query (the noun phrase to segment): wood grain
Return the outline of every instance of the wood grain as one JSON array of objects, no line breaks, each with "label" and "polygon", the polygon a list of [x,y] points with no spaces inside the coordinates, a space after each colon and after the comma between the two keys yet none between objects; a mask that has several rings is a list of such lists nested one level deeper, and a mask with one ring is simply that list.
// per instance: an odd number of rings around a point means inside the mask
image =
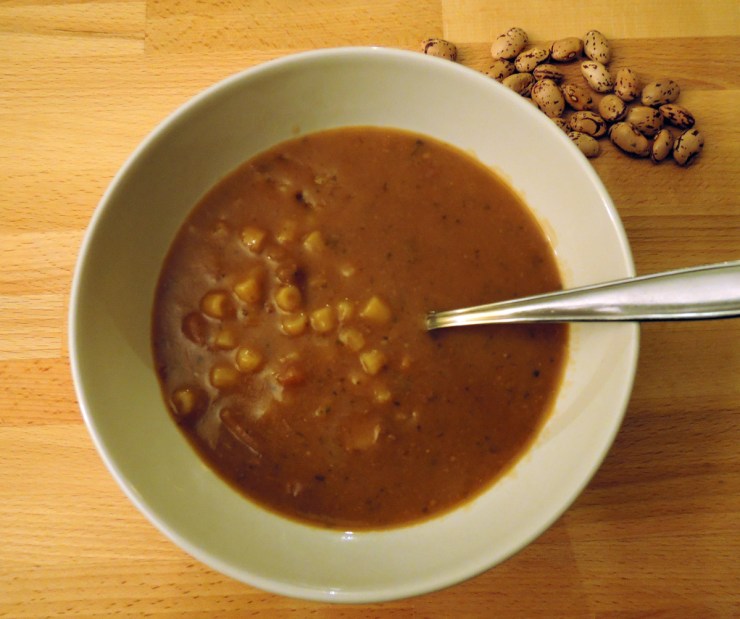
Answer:
[{"label": "wood grain", "polygon": [[196,562],[159,533],[122,494],[100,460],[79,414],[69,371],[66,316],[72,272],[85,227],[109,181],[139,142],[169,113],[210,84],[247,67],[299,50],[346,45],[377,45],[413,49],[427,36],[445,36],[459,45],[461,63],[485,70],[492,38],[512,25],[524,27],[536,42],[600,29],[614,42],[614,66],[632,66],[646,79],[668,76],[682,84],[681,100],[694,111],[708,144],[696,165],[688,169],[628,159],[602,140],[603,154],[592,164],[610,192],[628,233],[639,273],[740,258],[740,126],[736,120],[740,93],[740,5],[732,0],[639,3],[613,0],[575,4],[561,0],[508,3],[486,0],[409,1],[267,0],[118,0],[85,2],[38,0],[0,4],[0,458],[0,617],[100,616],[215,617],[499,617],[707,618],[740,616],[740,321],[644,325],[638,374],[624,424],[603,466],[573,507],[537,541],[500,566],[447,590],[388,604],[338,607],[283,598],[240,584]]}]

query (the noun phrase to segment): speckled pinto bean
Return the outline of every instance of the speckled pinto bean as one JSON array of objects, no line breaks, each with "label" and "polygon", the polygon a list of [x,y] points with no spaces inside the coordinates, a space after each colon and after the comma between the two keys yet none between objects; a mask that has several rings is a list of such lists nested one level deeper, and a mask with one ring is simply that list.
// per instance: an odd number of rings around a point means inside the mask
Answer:
[{"label": "speckled pinto bean", "polygon": [[628,110],[626,120],[647,137],[653,137],[663,128],[663,117],[659,110],[646,106],[634,106]]},{"label": "speckled pinto bean", "polygon": [[598,111],[601,117],[609,123],[620,121],[624,118],[627,112],[627,108],[626,103],[615,94],[606,94],[601,100],[598,105]]},{"label": "speckled pinto bean", "polygon": [[621,99],[626,102],[630,102],[640,96],[641,88],[641,83],[637,74],[631,68],[621,68],[616,72],[615,80],[614,93]]},{"label": "speckled pinto bean", "polygon": [[496,59],[485,72],[487,75],[500,82],[514,73],[515,69],[514,63],[505,59]]},{"label": "speckled pinto bean", "polygon": [[539,47],[533,47],[522,52],[516,57],[515,64],[516,70],[520,72],[532,72],[538,65],[546,60],[549,56],[549,50]]},{"label": "speckled pinto bean", "polygon": [[528,96],[535,81],[533,75],[529,73],[515,73],[503,79],[502,84],[523,96]]},{"label": "speckled pinto bean", "polygon": [[680,129],[688,129],[694,126],[695,122],[695,118],[688,109],[680,105],[671,103],[662,105],[659,108],[660,112],[667,123]]},{"label": "speckled pinto bean", "polygon": [[562,85],[561,89],[566,103],[572,108],[577,111],[592,110],[594,106],[594,101],[590,91],[579,84],[573,82],[569,82]]},{"label": "speckled pinto bean", "polygon": [[675,140],[673,148],[673,157],[675,162],[679,165],[685,167],[691,165],[699,155],[703,149],[704,145],[704,139],[702,134],[697,129],[693,128],[684,132]]},{"label": "speckled pinto bean", "polygon": [[593,61],[583,61],[580,66],[581,72],[589,85],[592,89],[599,93],[605,93],[613,90],[614,82],[606,66],[599,62]]},{"label": "speckled pinto bean", "polygon": [[554,61],[563,62],[568,62],[574,60],[579,57],[583,50],[583,41],[576,37],[567,37],[553,42],[550,52],[550,56]]},{"label": "speckled pinto bean", "polygon": [[564,78],[564,74],[562,70],[555,65],[547,63],[544,63],[539,65],[534,69],[533,74],[536,80],[546,79],[550,79],[556,82],[561,82]]},{"label": "speckled pinto bean", "polygon": [[611,51],[608,41],[604,35],[597,30],[591,30],[584,36],[584,54],[590,59],[604,64],[608,64],[611,58]]},{"label": "speckled pinto bean", "polygon": [[535,82],[531,90],[531,94],[532,100],[536,103],[540,110],[550,117],[558,117],[562,116],[565,106],[565,100],[561,91],[557,84],[552,80],[548,79],[544,79]]},{"label": "speckled pinto bean", "polygon": [[492,45],[491,52],[493,59],[502,59],[514,60],[522,51],[528,42],[528,37],[525,31],[518,27],[513,27],[501,35],[499,35]]},{"label": "speckled pinto bean", "polygon": [[453,61],[457,60],[457,47],[452,43],[440,38],[428,38],[422,42],[422,49],[423,53],[428,55],[442,58]]},{"label": "speckled pinto bean", "polygon": [[600,146],[597,140],[587,134],[575,131],[571,131],[567,133],[568,137],[572,140],[583,154],[588,158],[593,158],[598,156],[600,152]]},{"label": "speckled pinto bean", "polygon": [[668,129],[661,129],[654,138],[652,144],[650,158],[654,163],[658,163],[666,159],[671,155],[674,143],[674,137]]},{"label": "speckled pinto bean", "polygon": [[662,79],[647,84],[643,89],[641,95],[641,101],[644,106],[658,107],[662,105],[675,102],[680,93],[680,87],[675,81],[667,79]]},{"label": "speckled pinto bean", "polygon": [[569,119],[570,128],[574,131],[584,133],[596,138],[600,137],[606,134],[607,130],[607,123],[597,114],[590,111],[577,111]]},{"label": "speckled pinto bean", "polygon": [[626,122],[618,122],[611,126],[609,130],[609,138],[618,148],[627,153],[636,157],[648,157],[651,151],[651,144],[649,140],[633,126]]}]

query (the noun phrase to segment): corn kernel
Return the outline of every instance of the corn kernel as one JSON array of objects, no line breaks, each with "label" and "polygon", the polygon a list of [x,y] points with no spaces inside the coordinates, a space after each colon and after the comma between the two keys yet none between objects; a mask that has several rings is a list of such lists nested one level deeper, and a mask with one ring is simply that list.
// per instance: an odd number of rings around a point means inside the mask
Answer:
[{"label": "corn kernel", "polygon": [[253,274],[234,285],[234,293],[240,300],[248,304],[253,305],[257,304],[262,300],[263,292],[262,278],[256,274]]},{"label": "corn kernel", "polygon": [[239,379],[239,373],[235,367],[223,364],[212,366],[210,373],[210,381],[213,386],[219,389],[233,387]]},{"label": "corn kernel", "polygon": [[365,372],[370,375],[376,375],[387,365],[387,359],[385,355],[381,350],[373,349],[369,351],[366,351],[360,354],[360,361]]},{"label": "corn kernel", "polygon": [[350,264],[346,263],[339,266],[339,271],[342,276],[346,278],[353,276],[356,272],[356,268]]},{"label": "corn kernel", "polygon": [[300,291],[297,286],[291,284],[280,287],[275,295],[275,301],[279,308],[285,311],[290,312],[297,310],[301,306],[302,300],[302,296]]},{"label": "corn kernel", "polygon": [[303,245],[306,250],[311,253],[318,253],[322,251],[325,247],[325,243],[322,235],[320,231],[316,230],[308,234],[304,240]]},{"label": "corn kernel", "polygon": [[362,333],[358,330],[352,327],[345,327],[339,330],[338,337],[339,341],[353,351],[357,352],[363,348],[365,344],[365,339]]},{"label": "corn kernel", "polygon": [[257,371],[262,367],[264,359],[260,352],[250,348],[242,347],[237,351],[236,358],[236,363],[239,370],[245,373],[252,373]]},{"label": "corn kernel", "polygon": [[334,329],[336,325],[336,317],[333,308],[329,306],[326,306],[313,311],[311,314],[310,319],[311,326],[313,330],[319,333],[327,333]]},{"label": "corn kernel", "polygon": [[388,403],[391,399],[392,395],[390,390],[386,386],[381,384],[382,385],[376,385],[373,390],[373,396],[376,403],[380,404],[384,404]]},{"label": "corn kernel", "polygon": [[307,327],[308,321],[306,317],[303,313],[298,314],[283,316],[281,323],[283,332],[287,335],[296,336],[304,333]]},{"label": "corn kernel", "polygon": [[230,328],[222,328],[216,335],[214,339],[214,344],[218,349],[229,350],[235,348],[237,344],[237,337],[235,331]]},{"label": "corn kernel", "polygon": [[259,253],[264,246],[265,241],[267,237],[267,233],[265,230],[251,226],[247,226],[242,229],[241,236],[242,241],[253,253]]},{"label": "corn kernel", "polygon": [[353,317],[354,311],[354,304],[350,301],[346,299],[337,302],[337,316],[340,322],[345,322]]},{"label": "corn kernel", "polygon": [[187,416],[194,412],[197,402],[197,395],[193,389],[188,387],[184,387],[174,391],[171,397],[172,402],[175,408],[176,414],[180,416]]},{"label": "corn kernel", "polygon": [[205,294],[201,300],[200,305],[203,313],[213,318],[222,319],[232,312],[232,308],[229,298],[225,292],[221,291],[212,291]]},{"label": "corn kernel", "polygon": [[378,324],[387,324],[391,318],[391,310],[387,304],[377,296],[373,296],[366,304],[360,313],[361,317],[371,322]]}]

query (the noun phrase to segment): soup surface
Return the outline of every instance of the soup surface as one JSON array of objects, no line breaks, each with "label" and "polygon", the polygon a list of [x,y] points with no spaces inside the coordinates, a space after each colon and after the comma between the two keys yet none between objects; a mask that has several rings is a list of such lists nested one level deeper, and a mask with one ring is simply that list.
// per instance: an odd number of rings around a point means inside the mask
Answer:
[{"label": "soup surface", "polygon": [[552,250],[527,208],[502,180],[470,156],[430,138],[396,130],[357,127],[320,132],[285,142],[251,159],[216,185],[199,203],[181,228],[165,261],[158,286],[153,317],[153,347],[159,378],[172,415],[203,458],[227,481],[261,505],[298,520],[340,528],[380,528],[412,522],[452,508],[482,492],[524,452],[545,419],[559,386],[567,347],[566,325],[485,326],[426,332],[422,322],[427,311],[466,306],[559,289],[561,285]]}]

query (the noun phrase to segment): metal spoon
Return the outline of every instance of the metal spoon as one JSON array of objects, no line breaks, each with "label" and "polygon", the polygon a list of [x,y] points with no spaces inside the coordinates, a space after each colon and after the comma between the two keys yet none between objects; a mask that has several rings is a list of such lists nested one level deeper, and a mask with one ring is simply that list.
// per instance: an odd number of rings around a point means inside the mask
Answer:
[{"label": "metal spoon", "polygon": [[732,261],[621,280],[501,302],[448,311],[430,312],[426,317],[426,330],[457,326],[499,323],[553,322],[586,321],[590,322],[615,321],[688,320],[723,318],[740,316],[740,261]]}]

